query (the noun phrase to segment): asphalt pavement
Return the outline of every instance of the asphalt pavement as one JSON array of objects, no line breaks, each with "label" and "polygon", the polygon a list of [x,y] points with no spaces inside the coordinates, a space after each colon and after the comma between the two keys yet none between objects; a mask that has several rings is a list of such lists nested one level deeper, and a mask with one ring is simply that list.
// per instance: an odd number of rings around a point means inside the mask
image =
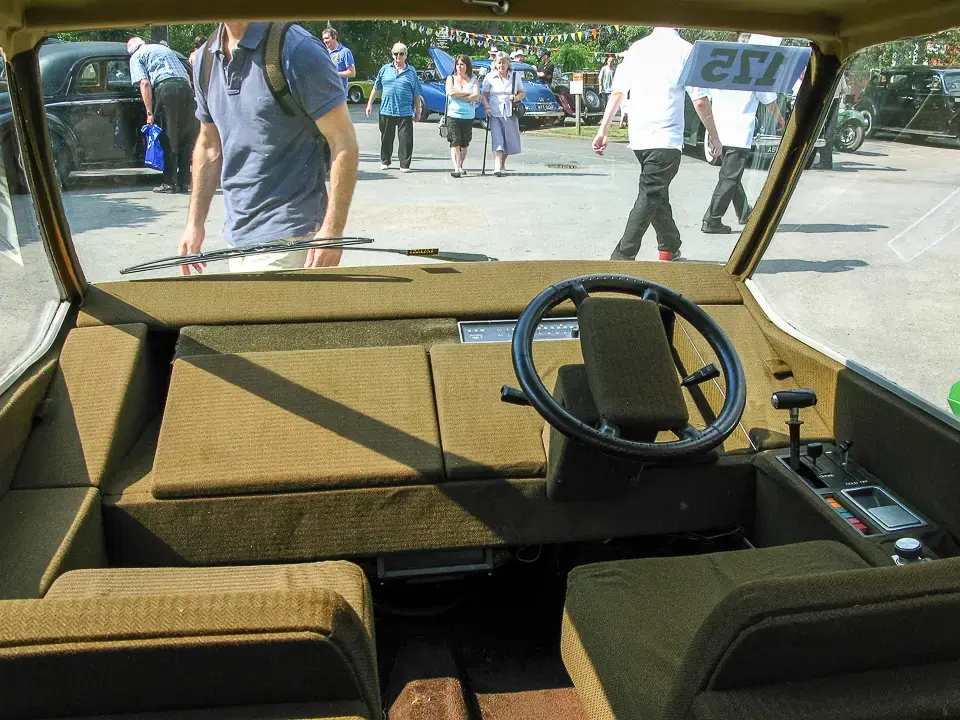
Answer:
[{"label": "asphalt pavement", "polygon": [[[805,171],[776,236],[754,278],[769,302],[791,325],[944,408],[949,387],[960,378],[960,332],[956,320],[960,296],[960,147],[870,138],[856,154],[836,154],[834,171]],[[413,172],[380,169],[377,118],[366,119],[356,105],[352,109],[361,149],[360,174],[346,233],[375,238],[375,248],[431,248],[515,260],[608,258],[620,235],[637,193],[638,162],[625,144],[612,145],[601,159],[589,149],[593,128],[584,128],[583,139],[523,133],[523,153],[508,160],[508,177],[492,177],[492,155],[488,155],[486,177],[481,175],[484,133],[476,128],[462,179],[452,178],[447,142],[439,136],[436,121],[416,124]],[[64,199],[78,253],[89,281],[117,280],[122,267],[174,253],[186,217],[187,195],[157,195],[150,190],[157,178],[145,172],[96,172],[77,175]],[[0,242],[0,376],[55,293],[26,197],[14,201],[20,243],[10,241],[9,225]],[[741,230],[731,209],[726,218],[735,232],[725,236],[701,234],[699,224],[717,178],[717,169],[686,155],[671,188],[671,202],[682,239],[684,261],[725,262]],[[370,251],[345,251],[343,265],[394,264],[424,260]],[[223,200],[217,195],[210,212],[205,249],[222,247]],[[757,197],[767,174],[763,167],[750,167],[743,181],[749,197]],[[656,242],[652,228],[645,239],[638,259],[656,260]],[[152,272],[152,276],[176,274],[176,270]]]}]

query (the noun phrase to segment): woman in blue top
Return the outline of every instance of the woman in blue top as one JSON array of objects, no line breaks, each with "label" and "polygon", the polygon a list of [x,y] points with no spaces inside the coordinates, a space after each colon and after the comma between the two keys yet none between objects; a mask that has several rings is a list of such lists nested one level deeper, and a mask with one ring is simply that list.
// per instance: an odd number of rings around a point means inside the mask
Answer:
[{"label": "woman in blue top", "polygon": [[473,75],[471,59],[466,55],[461,55],[456,58],[455,72],[446,79],[446,92],[448,97],[447,118],[447,136],[451,149],[451,157],[454,169],[450,174],[457,179],[464,175],[463,164],[472,136],[472,129],[475,116],[475,104],[479,99],[478,83]]}]

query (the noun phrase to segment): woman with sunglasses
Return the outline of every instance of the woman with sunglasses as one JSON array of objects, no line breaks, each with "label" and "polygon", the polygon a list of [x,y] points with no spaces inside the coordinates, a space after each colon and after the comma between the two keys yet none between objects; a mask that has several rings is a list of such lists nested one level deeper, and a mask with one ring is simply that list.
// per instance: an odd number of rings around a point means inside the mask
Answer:
[{"label": "woman with sunglasses", "polygon": [[393,62],[385,65],[380,69],[366,107],[366,117],[370,116],[378,90],[382,90],[382,98],[379,115],[379,126],[381,133],[381,169],[385,170],[390,168],[395,136],[399,135],[399,148],[398,152],[401,172],[409,172],[413,151],[413,118],[419,112],[422,101],[422,92],[420,80],[414,68],[406,62],[407,56],[407,46],[398,42],[392,48]]},{"label": "woman with sunglasses", "polygon": [[447,136],[451,149],[451,157],[454,169],[450,174],[457,179],[464,175],[463,165],[472,136],[472,131],[475,114],[475,104],[479,99],[478,83],[474,76],[470,56],[460,54],[456,59],[455,72],[446,79],[446,92],[448,97],[447,116]]}]

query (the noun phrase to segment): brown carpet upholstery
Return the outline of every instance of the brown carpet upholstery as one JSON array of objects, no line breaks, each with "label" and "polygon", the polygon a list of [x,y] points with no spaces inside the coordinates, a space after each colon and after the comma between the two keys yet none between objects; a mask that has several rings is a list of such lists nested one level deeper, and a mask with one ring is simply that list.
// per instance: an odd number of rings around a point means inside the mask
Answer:
[{"label": "brown carpet upholstery", "polygon": [[423,347],[409,347],[196,356],[175,361],[153,471],[153,494],[159,498],[186,497],[434,482],[444,479],[427,355]]},{"label": "brown carpet upholstery", "polygon": [[[511,359],[511,346],[508,342],[436,346],[431,350],[430,355],[446,474],[449,478],[516,477],[544,476],[546,461],[541,436],[544,420],[533,408],[507,404],[500,401],[500,390],[503,385],[518,386]],[[534,347],[534,361],[547,387],[552,387],[560,365],[583,362],[578,341],[537,342]]]},{"label": "brown carpet upholstery", "polygon": [[176,350],[177,357],[207,354],[231,354],[251,352],[331,349],[417,345],[428,347],[438,343],[454,343],[459,341],[457,322],[451,318],[417,318],[392,320],[274,324],[260,325],[190,326],[182,328],[179,334]]},{"label": "brown carpet upholstery", "polygon": [[[713,653],[725,649],[694,642],[715,615],[718,623],[727,620],[721,643],[742,626],[732,618],[717,615],[718,606],[739,587],[759,586],[758,581],[792,575],[833,572],[867,566],[851,550],[837,543],[817,542],[780,548],[672,558],[660,558],[602,563],[578,567],[569,574],[561,643],[563,660],[591,720],[606,718],[656,720],[688,717],[689,706],[717,659]],[[743,612],[756,612],[756,604],[750,602]]]},{"label": "brown carpet upholstery", "polygon": [[[380,704],[368,587],[360,569],[345,562],[325,567],[275,568],[219,568],[206,584],[201,573],[164,570],[152,578],[149,571],[104,571],[99,580],[94,573],[84,573],[76,579],[66,576],[53,596],[39,601],[11,601],[0,605],[0,693],[7,699],[0,709],[0,717],[36,717],[213,707],[221,705],[256,705],[274,702],[363,701],[368,717],[378,717]],[[356,606],[332,589],[318,584],[328,581],[347,592]],[[12,690],[28,686],[33,690],[29,695]],[[164,585],[163,594],[148,594]]]},{"label": "brown carpet upholstery", "polygon": [[34,367],[22,376],[19,382],[0,397],[0,475],[0,497],[5,493],[11,483],[16,466],[33,425],[35,410],[45,395],[56,366],[56,360],[50,360],[42,365]]},{"label": "brown carpet upholstery", "polygon": [[438,548],[486,546],[601,539],[635,534],[662,533],[750,524],[753,514],[754,469],[749,457],[724,459],[715,467],[647,469],[642,485],[624,498],[610,502],[555,503],[547,499],[544,479],[494,479],[318,492],[260,494],[159,500],[146,492],[104,498],[104,518],[111,559],[122,565],[166,565],[282,562]]},{"label": "brown carpet upholstery", "polygon": [[722,266],[703,263],[668,264],[652,262],[569,261],[473,263],[469,264],[336,268],[317,271],[284,273],[283,277],[225,276],[210,275],[192,279],[188,283],[167,279],[106,283],[88,287],[78,318],[78,326],[143,322],[154,328],[178,328],[190,325],[210,325],[440,317],[479,318],[517,317],[533,297],[552,283],[589,273],[628,273],[659,282],[703,304],[741,303],[734,281]]},{"label": "brown carpet upholstery", "polygon": [[[591,718],[691,718],[691,705],[697,693],[730,691],[848,675],[850,694],[860,693],[855,679],[858,674],[960,660],[956,639],[960,630],[960,558],[906,567],[870,568],[847,547],[831,542],[814,542],[774,548],[701,556],[606,563],[578,568],[569,575],[562,645],[564,660]],[[868,637],[875,644],[872,650],[861,645]]]},{"label": "brown carpet upholstery", "polygon": [[[709,313],[733,342],[743,364],[747,390],[747,402],[740,422],[758,450],[789,446],[786,423],[789,414],[774,409],[770,403],[770,397],[775,391],[799,388],[789,368],[768,343],[753,317],[743,306],[718,306],[707,308]],[[692,366],[691,370],[700,368],[700,356],[707,363],[716,362],[716,355],[702,337],[681,320],[689,340],[696,349],[695,353],[689,354],[689,347],[678,342],[677,347],[686,366]],[[815,408],[802,411],[801,435],[803,439],[829,439],[832,435]],[[714,384],[710,382],[699,386],[713,411],[717,413],[722,405],[722,396]],[[726,451],[750,446],[739,428],[724,444]]]},{"label": "brown carpet upholstery", "polygon": [[15,488],[99,486],[105,477],[114,470],[139,437],[150,414],[150,404],[148,358],[145,351],[147,331],[145,324],[111,327],[73,329],[67,337],[47,396],[50,402],[43,419],[29,437],[13,482]]},{"label": "brown carpet upholstery", "polygon": [[101,567],[106,563],[99,494],[95,488],[62,488],[35,490],[11,490],[0,498],[0,599],[42,597],[60,574],[72,569]]}]

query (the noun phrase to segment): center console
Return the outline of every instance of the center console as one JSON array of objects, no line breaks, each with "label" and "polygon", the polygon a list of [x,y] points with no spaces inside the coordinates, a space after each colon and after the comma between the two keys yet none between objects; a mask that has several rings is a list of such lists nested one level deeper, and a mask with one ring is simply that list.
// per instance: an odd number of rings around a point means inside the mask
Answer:
[{"label": "center console", "polygon": [[[810,390],[797,390],[774,394],[771,401],[775,408],[789,410],[790,451],[774,451],[758,461],[758,526],[762,540],[776,544],[811,539],[839,539],[854,547],[864,557],[877,564],[907,564],[932,560],[937,556],[930,550],[928,541],[940,531],[931,520],[892,491],[877,477],[850,457],[851,443],[809,442],[801,446],[799,428],[802,423],[799,410],[816,404],[816,395]],[[811,508],[799,507],[796,517],[783,529],[778,526],[779,518],[769,518],[770,509],[781,516],[788,503],[797,509],[798,499]]]}]

